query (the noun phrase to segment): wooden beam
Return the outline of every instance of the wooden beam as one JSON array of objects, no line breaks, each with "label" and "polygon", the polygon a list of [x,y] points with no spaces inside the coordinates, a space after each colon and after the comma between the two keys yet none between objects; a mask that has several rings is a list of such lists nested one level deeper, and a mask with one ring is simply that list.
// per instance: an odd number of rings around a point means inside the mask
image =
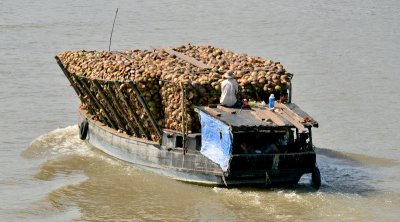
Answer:
[{"label": "wooden beam", "polygon": [[[75,82],[76,86],[80,89],[87,101],[86,103],[89,113],[93,114],[91,115],[96,115],[96,109],[98,109],[93,103],[90,96],[88,96],[88,93],[87,93],[82,85],[80,80],[78,76],[74,75],[71,75],[71,79]],[[99,118],[102,120],[100,116]]]},{"label": "wooden beam", "polygon": [[288,115],[299,122],[303,123],[305,122],[304,118],[299,115],[292,110],[286,105],[282,103],[275,103],[275,105],[278,109],[279,108]]},{"label": "wooden beam", "polygon": [[[132,117],[136,125],[139,129],[139,131],[137,131],[134,127],[135,134],[137,137],[141,137],[140,131],[141,132],[145,135],[148,140],[151,140],[151,137],[148,131],[147,131],[143,128],[135,111],[133,111],[130,105],[126,99],[125,100],[125,95],[120,91],[118,90],[117,92],[119,96],[119,97],[127,108],[128,112]],[[114,82],[115,86],[119,89],[120,87],[120,83],[118,82]]]},{"label": "wooden beam", "polygon": [[276,124],[276,125],[280,126],[284,126],[286,125],[284,121],[276,114],[274,112],[267,108],[266,109],[254,108],[253,110],[252,108],[252,113],[253,113],[259,118],[266,121],[270,120]]},{"label": "wooden beam", "polygon": [[[136,134],[134,135],[138,135],[138,131],[135,129],[131,123],[132,122],[128,119],[128,115],[125,112],[123,108],[119,102],[119,100],[115,93],[114,88],[113,82],[110,82],[109,85],[108,92],[109,92],[111,96],[115,106],[117,110],[117,112],[119,112],[127,124],[133,131]],[[117,87],[117,92],[119,89],[119,87]]]},{"label": "wooden beam", "polygon": [[59,66],[63,72],[66,77],[69,81],[72,87],[73,88],[80,99],[82,104],[85,104],[86,102],[83,96],[85,96],[84,95],[76,85],[71,76],[72,74],[66,69],[61,61],[58,56],[55,56],[55,58]]},{"label": "wooden beam", "polygon": [[[77,94],[80,99],[82,104],[86,104],[87,106],[88,112],[95,116],[96,116],[96,109],[98,110],[100,109],[98,105],[97,103],[96,105],[96,98],[93,98],[93,97],[90,92],[90,89],[87,90],[82,83],[83,83],[78,76],[71,74],[64,66],[60,59],[56,56],[55,58],[58,64],[62,70],[64,74],[71,84],[71,85]],[[107,121],[108,120],[104,119],[102,115],[97,115],[100,120],[107,124]],[[109,125],[112,125],[111,121]],[[94,108],[92,107],[95,106]]]},{"label": "wooden beam", "polygon": [[106,105],[108,109],[112,114],[117,123],[119,129],[122,129],[126,131],[126,130],[119,117],[115,110],[112,106],[109,100],[106,95],[105,95],[101,86],[97,80],[95,79],[93,79],[93,83],[95,87],[106,104]]},{"label": "wooden beam", "polygon": [[160,129],[159,128],[152,115],[148,107],[146,102],[145,101],[142,97],[140,92],[133,81],[131,81],[130,80],[129,85],[134,91],[137,97],[137,98],[143,107],[149,118],[156,132],[160,139],[161,137],[162,139],[162,134]]},{"label": "wooden beam", "polygon": [[[113,129],[117,128],[115,124],[113,123],[112,119],[108,114],[108,113],[105,108],[98,100],[95,95],[93,95],[94,92],[90,90],[90,88],[86,82],[84,81],[86,80],[90,80],[86,78],[81,77],[83,78],[78,78],[75,80],[79,81],[83,89],[86,90],[86,93],[93,102],[94,103],[90,103],[93,104],[98,107],[99,112],[98,116],[100,117],[98,118],[104,119],[104,122],[102,123],[106,124],[108,123]],[[105,116],[105,120],[101,114],[100,109],[103,110]]]},{"label": "wooden beam", "polygon": [[195,58],[188,56],[182,53],[176,51],[171,48],[156,46],[152,46],[152,48],[160,51],[164,51],[171,55],[174,55],[181,59],[182,59],[187,62],[202,69],[211,69],[213,68],[209,66],[200,61],[195,59]]},{"label": "wooden beam", "polygon": [[294,119],[290,116],[284,112],[282,111],[279,112],[280,116],[281,116],[285,119],[291,123],[298,129],[300,133],[305,132],[306,132],[306,129],[304,125],[298,121]]}]

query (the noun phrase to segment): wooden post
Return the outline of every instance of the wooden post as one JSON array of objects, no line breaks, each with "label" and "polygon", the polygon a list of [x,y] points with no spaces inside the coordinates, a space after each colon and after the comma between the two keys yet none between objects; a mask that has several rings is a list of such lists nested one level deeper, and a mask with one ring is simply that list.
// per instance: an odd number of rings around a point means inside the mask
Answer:
[{"label": "wooden post", "polygon": [[[81,79],[77,78],[78,82],[79,80],[81,84],[82,85],[84,90],[86,90],[86,93],[93,102],[98,109],[100,114],[99,113],[99,118],[103,119],[104,122],[102,123],[107,124],[108,121],[108,123],[112,128],[116,128],[116,126],[113,122],[112,118],[108,115],[107,111],[100,101],[98,101],[95,95],[92,94],[95,93],[91,91],[89,85],[84,81],[89,79],[82,77]],[[105,117],[105,118],[102,116],[100,110],[103,110]]]},{"label": "wooden post", "polygon": [[107,107],[112,114],[114,118],[117,123],[119,129],[121,129],[126,130],[119,117],[117,113],[113,107],[112,106],[109,100],[106,95],[105,95],[101,86],[98,81],[94,79],[93,82],[93,83],[95,87],[98,91],[100,95],[103,99],[106,104]]},{"label": "wooden post", "polygon": [[[151,140],[151,136],[149,132],[145,129],[143,128],[135,111],[133,111],[130,105],[125,98],[125,95],[123,94],[118,90],[117,91],[119,97],[127,108],[127,109],[129,113],[133,118],[140,131],[145,135],[148,140]],[[138,137],[142,137],[140,133],[140,132],[135,129],[135,133]],[[115,86],[119,89],[120,87],[120,83],[118,82],[114,82]]]},{"label": "wooden post", "polygon": [[59,66],[63,72],[66,77],[69,81],[72,87],[73,88],[80,99],[82,104],[85,104],[86,102],[84,98],[83,97],[84,94],[79,90],[75,84],[75,83],[71,77],[71,75],[67,69],[66,71],[66,69],[62,63],[58,56],[55,56],[55,58]]},{"label": "wooden post", "polygon": [[[108,90],[114,102],[114,104],[116,107],[117,111],[121,114],[128,126],[132,129],[136,136],[137,134],[140,138],[140,135],[138,135],[138,131],[133,127],[130,121],[127,116],[128,116],[127,113],[125,113],[123,108],[118,101],[119,101],[114,91],[116,89],[114,89],[112,84],[109,84],[110,88]],[[117,88],[117,92],[119,89],[120,88]],[[113,82],[108,82],[111,83]]]},{"label": "wooden post", "polygon": [[130,80],[129,85],[134,91],[137,97],[137,98],[143,107],[149,118],[156,132],[160,139],[161,138],[162,138],[161,130],[160,130],[151,113],[147,105],[147,104],[142,97],[140,93],[140,92],[132,80],[131,82]]},{"label": "wooden post", "polygon": [[185,145],[186,140],[186,136],[185,121],[185,90],[182,83],[180,83],[180,87],[182,92],[181,106],[182,118],[182,123],[181,127],[182,133],[182,143],[183,153],[186,154],[186,143]]},{"label": "wooden post", "polygon": [[79,77],[75,75],[71,75],[71,79],[75,82],[76,85],[80,90],[85,96],[82,98],[86,98],[86,103],[88,110],[90,114],[95,115],[96,113],[96,107],[93,107],[93,104],[90,97],[88,95],[87,97],[87,92],[85,92],[85,90],[82,86],[80,82]]},{"label": "wooden post", "polygon": [[[76,76],[72,74],[65,68],[60,59],[56,56],[55,58],[56,58],[58,64],[62,70],[64,74],[70,82],[75,91],[80,99],[82,104],[86,104],[87,106],[87,108],[90,114],[95,115],[96,113],[96,109],[91,106],[96,104],[91,101],[90,93],[90,89],[89,91],[85,91],[85,88],[82,86],[78,76]],[[85,98],[85,95],[89,95],[89,97]],[[100,119],[103,119],[101,118],[103,117],[99,116]]]}]

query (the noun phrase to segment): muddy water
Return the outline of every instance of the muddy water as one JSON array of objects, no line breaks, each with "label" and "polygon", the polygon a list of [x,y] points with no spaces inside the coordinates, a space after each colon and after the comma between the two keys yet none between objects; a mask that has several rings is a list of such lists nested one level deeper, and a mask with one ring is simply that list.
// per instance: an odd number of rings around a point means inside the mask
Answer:
[{"label": "muddy water", "polygon": [[[396,133],[400,130],[397,112],[400,108],[398,85],[400,65],[398,58],[400,51],[400,2],[387,0],[378,2],[357,0],[347,1],[203,1],[199,3],[184,1],[96,1],[92,2],[70,1],[51,1],[29,2],[18,0],[2,0],[0,4],[0,155],[0,217],[2,221],[147,221],[152,220],[179,221],[397,221],[400,216],[399,138]],[[77,115],[78,99],[52,58],[60,51],[78,49],[98,50],[107,49],[114,12],[118,6],[119,12],[113,36],[112,49],[118,50],[138,48],[148,48],[152,45],[209,44],[282,62],[288,71],[295,73],[293,100],[319,121],[321,127],[313,131],[323,182],[319,192],[309,187],[309,176],[304,176],[298,186],[289,189],[219,188],[198,186],[170,180],[114,159],[79,140],[77,132]]]}]

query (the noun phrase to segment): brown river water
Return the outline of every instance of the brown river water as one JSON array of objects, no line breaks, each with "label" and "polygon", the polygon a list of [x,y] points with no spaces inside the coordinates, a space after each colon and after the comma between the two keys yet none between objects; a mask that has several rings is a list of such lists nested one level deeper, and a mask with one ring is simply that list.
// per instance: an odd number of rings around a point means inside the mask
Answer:
[{"label": "brown river water", "polygon": [[[40,1],[0,0],[0,221],[400,221],[400,136],[400,119],[398,113],[400,109],[400,2],[396,0],[280,1],[226,1],[187,1],[183,0],[165,1],[77,1],[44,0]],[[216,188],[183,183],[163,177],[112,158],[79,140],[77,124],[78,99],[54,60],[55,55],[68,49],[107,50],[116,7],[119,11],[112,40],[112,50],[137,49],[148,49],[151,45],[176,46],[188,43],[209,44],[282,62],[287,71],[295,73],[293,81],[294,89],[293,101],[319,121],[321,127],[313,131],[313,141],[317,147],[318,163],[322,176],[322,186],[317,192],[310,187],[308,175],[304,176],[296,187],[288,188]]]}]

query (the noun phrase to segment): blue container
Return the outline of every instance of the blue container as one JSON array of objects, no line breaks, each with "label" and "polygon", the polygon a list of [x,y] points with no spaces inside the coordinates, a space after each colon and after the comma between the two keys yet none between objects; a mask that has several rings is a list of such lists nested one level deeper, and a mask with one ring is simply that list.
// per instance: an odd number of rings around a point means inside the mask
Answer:
[{"label": "blue container", "polygon": [[271,109],[275,108],[274,107],[274,105],[275,99],[274,94],[271,94],[269,98],[268,108],[269,107]]}]

